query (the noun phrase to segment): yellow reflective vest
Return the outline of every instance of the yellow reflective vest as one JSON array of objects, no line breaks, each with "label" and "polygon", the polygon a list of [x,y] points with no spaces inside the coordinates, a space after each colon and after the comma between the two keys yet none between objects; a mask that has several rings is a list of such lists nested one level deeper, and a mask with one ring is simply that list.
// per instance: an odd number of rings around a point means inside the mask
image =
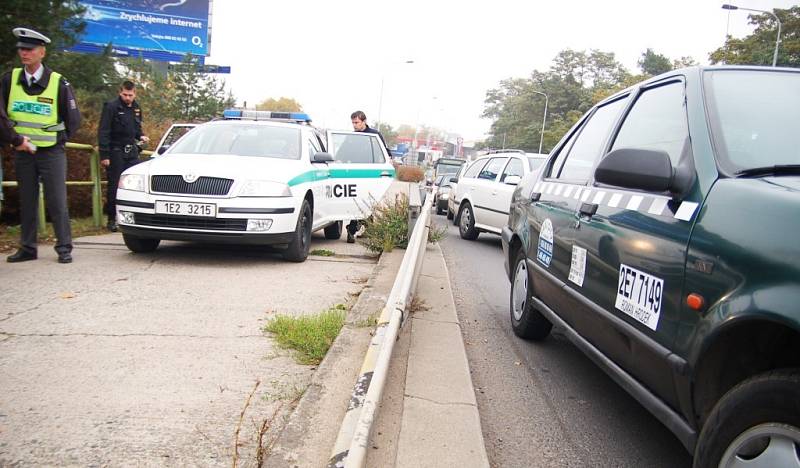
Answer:
[{"label": "yellow reflective vest", "polygon": [[33,144],[40,147],[47,147],[54,146],[57,142],[57,132],[65,129],[64,123],[60,121],[58,113],[58,93],[61,75],[55,72],[51,72],[47,88],[41,94],[33,96],[28,94],[19,82],[19,78],[22,68],[16,68],[12,71],[11,80],[11,85],[7,109],[8,116],[14,123],[14,129],[18,134],[28,136]]}]

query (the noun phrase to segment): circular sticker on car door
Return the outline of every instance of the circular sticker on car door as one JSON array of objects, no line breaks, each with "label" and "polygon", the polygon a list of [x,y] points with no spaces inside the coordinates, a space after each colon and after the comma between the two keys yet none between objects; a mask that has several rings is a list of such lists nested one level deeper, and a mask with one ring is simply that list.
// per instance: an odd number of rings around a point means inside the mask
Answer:
[{"label": "circular sticker on car door", "polygon": [[537,255],[537,260],[548,268],[552,260],[553,250],[553,227],[550,219],[545,219],[542,225],[539,235]]}]

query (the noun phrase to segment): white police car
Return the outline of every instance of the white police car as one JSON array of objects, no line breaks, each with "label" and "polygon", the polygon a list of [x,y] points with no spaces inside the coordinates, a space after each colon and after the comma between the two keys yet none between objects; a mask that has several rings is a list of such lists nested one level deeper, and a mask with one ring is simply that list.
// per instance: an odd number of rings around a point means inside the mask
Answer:
[{"label": "white police car", "polygon": [[304,261],[308,255],[311,232],[322,229],[328,239],[340,238],[344,221],[368,217],[373,200],[380,200],[392,181],[395,171],[381,142],[374,134],[343,131],[322,132],[311,125],[307,114],[233,110],[226,110],[223,119],[199,125],[188,132],[157,157],[126,170],[120,178],[117,195],[117,222],[127,247],[134,252],[149,252],[155,250],[162,239],[285,246],[284,257],[291,261]]}]

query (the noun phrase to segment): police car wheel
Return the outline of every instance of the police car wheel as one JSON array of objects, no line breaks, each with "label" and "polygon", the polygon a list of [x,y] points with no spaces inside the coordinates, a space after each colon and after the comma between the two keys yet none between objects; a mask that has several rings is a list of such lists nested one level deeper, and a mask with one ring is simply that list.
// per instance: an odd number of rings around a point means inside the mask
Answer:
[{"label": "police car wheel", "polygon": [[338,221],[324,228],[325,238],[331,240],[337,240],[341,238],[342,231],[343,225],[343,221]]},{"label": "police car wheel", "polygon": [[125,244],[129,250],[135,253],[146,253],[155,251],[160,243],[160,239],[142,238],[123,233],[123,239]]},{"label": "police car wheel", "polygon": [[520,249],[517,253],[514,265],[514,273],[511,280],[510,305],[510,312],[512,329],[516,335],[522,338],[537,341],[545,339],[552,329],[552,324],[533,306],[533,289],[527,269],[527,261],[524,251]]},{"label": "police car wheel", "polygon": [[474,225],[474,215],[470,203],[465,203],[462,207],[459,216],[459,231],[461,239],[471,240],[475,240],[479,234]]},{"label": "police car wheel", "polygon": [[304,200],[299,211],[296,229],[294,234],[293,239],[284,253],[284,258],[293,262],[303,262],[308,256],[313,216],[311,208],[308,200]]}]

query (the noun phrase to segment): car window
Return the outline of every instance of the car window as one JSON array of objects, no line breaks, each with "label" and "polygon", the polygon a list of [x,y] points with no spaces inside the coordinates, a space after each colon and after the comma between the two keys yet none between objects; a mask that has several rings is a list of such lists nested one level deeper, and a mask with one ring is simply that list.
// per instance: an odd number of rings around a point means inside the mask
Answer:
[{"label": "car window", "polygon": [[479,172],[485,165],[488,159],[484,159],[482,160],[477,160],[466,170],[462,176],[464,178],[475,178]]},{"label": "car window", "polygon": [[[628,99],[619,99],[596,109],[596,110],[573,140],[572,144],[563,160],[564,150],[559,156],[563,163],[557,176],[560,179],[576,181],[587,181],[590,177],[595,163],[603,150],[602,146],[608,134],[626,103]],[[560,164],[557,159],[556,165]]]},{"label": "car window", "polygon": [[366,135],[358,135],[333,133],[333,146],[334,152],[333,156],[336,161],[350,163],[373,163],[374,159],[372,143],[373,138]]},{"label": "car window", "polygon": [[529,166],[530,171],[532,172],[537,170],[543,165],[546,160],[545,158],[527,158]]},{"label": "car window", "polygon": [[794,72],[765,70],[714,70],[703,73],[708,91],[705,96],[711,108],[712,128],[716,142],[724,149],[722,162],[730,172],[767,166],[799,164],[800,158],[800,147],[797,134],[800,127],[800,74]]},{"label": "car window", "polygon": [[198,126],[177,141],[173,146],[171,153],[206,154],[225,154],[241,156],[264,157],[286,159],[300,159],[300,149],[301,137],[299,129],[290,127],[240,124],[233,125],[227,124],[219,125],[212,124]]},{"label": "car window", "polygon": [[637,148],[657,150],[662,150],[668,153],[673,166],[677,165],[683,147],[688,134],[688,126],[685,110],[684,87],[682,82],[674,82],[659,87],[646,90],[638,97],[624,121],[613,145],[612,149],[621,148]]},{"label": "car window", "polygon": [[508,158],[491,158],[490,160],[480,172],[478,176],[479,179],[482,179],[494,181],[497,177]]},{"label": "car window", "polygon": [[511,158],[506,166],[500,179],[500,182],[504,182],[507,177],[512,175],[521,177],[524,175],[524,171],[523,164],[521,160],[517,158]]},{"label": "car window", "polygon": [[309,158],[312,162],[313,161],[314,155],[319,152],[321,152],[321,150],[318,145],[314,140],[313,138],[312,138],[308,140],[309,152]]},{"label": "car window", "polygon": [[385,163],[385,158],[383,152],[381,148],[381,142],[376,138],[370,138],[372,145],[372,155],[373,161],[371,162],[378,163]]}]

